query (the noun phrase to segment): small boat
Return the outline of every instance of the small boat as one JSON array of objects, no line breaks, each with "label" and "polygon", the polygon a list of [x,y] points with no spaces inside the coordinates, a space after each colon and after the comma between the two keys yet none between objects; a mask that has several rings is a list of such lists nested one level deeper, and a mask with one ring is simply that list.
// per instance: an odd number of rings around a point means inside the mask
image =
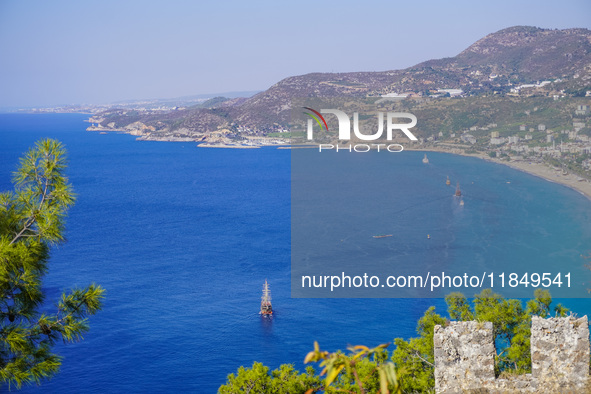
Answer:
[{"label": "small boat", "polygon": [[385,234],[387,235],[374,235],[373,238],[380,238],[391,237],[394,235],[390,234]]},{"label": "small boat", "polygon": [[428,164],[429,162],[429,161],[426,154],[425,154],[423,159],[422,160],[423,163]]},{"label": "small boat", "polygon": [[465,201],[461,200],[459,205],[463,207],[464,206],[464,202]]},{"label": "small boat", "polygon": [[446,184],[448,187],[451,183],[450,178],[449,180],[449,176],[447,176]]},{"label": "small boat", "polygon": [[462,193],[461,195],[461,191],[459,185],[459,183],[458,181],[455,193],[456,198],[457,197],[461,197]]},{"label": "small boat", "polygon": [[271,294],[267,281],[266,279],[263,288],[263,294],[261,298],[261,302],[260,313],[262,315],[272,315],[273,313],[271,302]]}]

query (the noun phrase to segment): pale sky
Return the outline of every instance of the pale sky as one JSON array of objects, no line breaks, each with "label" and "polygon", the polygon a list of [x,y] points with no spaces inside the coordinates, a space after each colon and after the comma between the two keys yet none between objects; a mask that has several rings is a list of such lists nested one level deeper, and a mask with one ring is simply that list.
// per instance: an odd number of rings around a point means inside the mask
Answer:
[{"label": "pale sky", "polygon": [[534,1],[368,1],[197,1],[169,0],[165,1],[133,0],[122,1],[0,0],[0,108],[90,103],[97,104],[129,99],[168,98],[196,94],[264,90],[285,77],[313,72],[379,71],[405,68],[428,59],[454,56],[485,35],[513,25],[528,25],[546,28],[591,27],[591,0]]}]

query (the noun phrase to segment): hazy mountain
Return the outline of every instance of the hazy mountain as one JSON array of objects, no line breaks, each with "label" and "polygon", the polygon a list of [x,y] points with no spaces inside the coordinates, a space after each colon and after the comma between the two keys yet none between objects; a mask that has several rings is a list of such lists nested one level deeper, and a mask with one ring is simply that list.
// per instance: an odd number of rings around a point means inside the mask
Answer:
[{"label": "hazy mountain", "polygon": [[107,111],[92,119],[101,126],[113,129],[120,129],[133,124],[149,128],[153,134],[174,132],[183,136],[196,136],[222,129],[239,133],[247,129],[254,134],[264,134],[286,126],[289,121],[291,100],[298,97],[377,96],[393,93],[402,93],[418,96],[436,95],[439,89],[461,89],[465,96],[480,96],[494,94],[505,95],[519,85],[548,81],[544,91],[535,94],[550,94],[561,91],[574,95],[591,89],[591,31],[587,29],[575,29],[555,30],[523,26],[516,26],[493,33],[479,40],[455,57],[425,61],[407,69],[380,72],[316,73],[290,77],[280,81],[267,90],[245,99],[216,99],[205,107],[201,105],[166,113],[144,113],[136,111]]}]

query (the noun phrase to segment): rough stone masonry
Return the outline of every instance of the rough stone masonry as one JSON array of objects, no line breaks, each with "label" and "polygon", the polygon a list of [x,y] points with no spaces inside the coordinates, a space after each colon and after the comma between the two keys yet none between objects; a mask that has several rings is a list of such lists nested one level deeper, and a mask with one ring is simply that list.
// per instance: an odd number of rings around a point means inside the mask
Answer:
[{"label": "rough stone masonry", "polygon": [[495,378],[494,363],[495,350],[492,323],[471,321],[463,322],[452,322],[445,327],[437,325],[434,330],[435,386],[436,393],[467,393],[554,392],[586,392],[590,390],[589,373],[590,351],[588,316],[580,318],[570,317],[545,319],[536,316],[532,317],[531,337],[532,374],[516,375],[507,379]]}]

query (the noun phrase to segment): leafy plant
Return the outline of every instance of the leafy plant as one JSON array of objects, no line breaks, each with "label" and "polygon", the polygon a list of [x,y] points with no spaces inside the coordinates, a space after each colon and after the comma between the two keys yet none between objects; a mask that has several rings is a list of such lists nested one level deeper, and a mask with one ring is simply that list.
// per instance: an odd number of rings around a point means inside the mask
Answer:
[{"label": "leafy plant", "polygon": [[[340,391],[365,393],[370,392],[379,392],[383,394],[402,392],[398,381],[396,369],[393,363],[384,361],[388,358],[385,349],[390,344],[383,344],[371,349],[361,345],[349,347],[350,354],[346,355],[339,351],[332,353],[320,350],[317,342],[315,342],[313,351],[309,352],[305,358],[303,363],[320,362],[320,366],[324,367],[319,376],[326,376],[324,383],[326,392]],[[330,389],[334,382],[334,390]]]}]

